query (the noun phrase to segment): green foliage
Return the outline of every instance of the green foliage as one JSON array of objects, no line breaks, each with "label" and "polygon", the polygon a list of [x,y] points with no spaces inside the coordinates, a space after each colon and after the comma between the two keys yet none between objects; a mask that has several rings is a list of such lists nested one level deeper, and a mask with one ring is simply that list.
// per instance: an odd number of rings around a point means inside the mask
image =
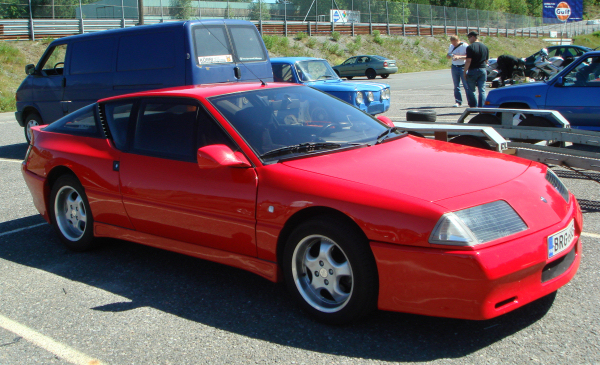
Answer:
[{"label": "green foliage", "polygon": [[307,46],[312,49],[314,49],[317,43],[317,41],[314,37],[310,37],[307,42]]},{"label": "green foliage", "polygon": [[340,32],[336,31],[332,32],[332,39],[337,42],[337,40],[338,42],[341,36]]},{"label": "green foliage", "polygon": [[287,56],[290,52],[289,45],[289,39],[286,37],[271,35],[263,35],[262,37],[266,47],[269,52],[275,52],[273,53],[283,54]]},{"label": "green foliage", "polygon": [[28,17],[28,7],[20,2],[19,0],[4,0],[0,6],[0,19],[13,19],[24,18]]},{"label": "green foliage", "polygon": [[381,45],[383,45],[384,41],[384,39],[382,38],[379,30],[375,30],[374,32],[373,30],[373,41],[378,44]]},{"label": "green foliage", "polygon": [[416,39],[413,44],[414,47],[415,45],[415,47],[419,45],[420,43],[420,39]]},{"label": "green foliage", "polygon": [[270,7],[265,0],[258,0],[257,2],[253,2],[250,7],[250,20],[270,20],[271,18]]},{"label": "green foliage", "polygon": [[12,47],[9,43],[5,42],[0,42],[0,68],[3,64],[20,62],[22,58],[20,53],[17,49]]},{"label": "green foliage", "polygon": [[171,0],[172,15],[177,19],[187,20],[192,18],[195,9],[192,7],[191,0]]},{"label": "green foliage", "polygon": [[303,32],[300,32],[296,34],[295,39],[299,41],[300,41],[307,38],[308,37],[307,33]]},{"label": "green foliage", "polygon": [[585,46],[593,49],[600,46],[600,31],[593,32],[595,33],[581,35],[574,37],[573,42],[576,45]]}]

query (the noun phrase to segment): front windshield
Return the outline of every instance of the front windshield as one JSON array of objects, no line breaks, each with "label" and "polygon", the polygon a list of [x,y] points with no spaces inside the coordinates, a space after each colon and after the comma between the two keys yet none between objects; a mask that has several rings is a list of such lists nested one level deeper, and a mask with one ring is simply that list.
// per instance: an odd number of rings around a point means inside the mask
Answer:
[{"label": "front windshield", "polygon": [[304,82],[308,82],[313,81],[331,79],[340,79],[335,72],[328,63],[327,61],[323,60],[308,60],[306,61],[300,61],[295,64],[296,71],[300,80]]},{"label": "front windshield", "polygon": [[[281,155],[263,157],[270,151],[305,144],[317,145],[329,149],[342,148],[359,144],[376,143],[377,137],[388,129],[383,123],[354,107],[329,95],[308,87],[282,87],[256,90],[213,97],[209,100],[239,133],[256,153],[265,160],[275,160],[281,158]],[[284,157],[298,156],[319,148],[287,151]],[[394,136],[402,133],[393,131]]]}]

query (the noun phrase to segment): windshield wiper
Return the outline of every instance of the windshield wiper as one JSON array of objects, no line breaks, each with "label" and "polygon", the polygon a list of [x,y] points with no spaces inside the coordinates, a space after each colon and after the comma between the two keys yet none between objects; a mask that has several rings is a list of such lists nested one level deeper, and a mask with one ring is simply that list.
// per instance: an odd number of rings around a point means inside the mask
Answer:
[{"label": "windshield wiper", "polygon": [[389,128],[378,136],[375,144],[377,144],[381,143],[390,136],[390,134],[396,131],[401,130],[401,129],[402,128],[394,126],[396,127],[391,127]]},{"label": "windshield wiper", "polygon": [[265,153],[259,157],[264,158],[299,152],[309,152],[322,149],[333,149],[341,147],[341,144],[337,143],[325,142],[321,142],[313,143],[310,142],[306,143],[302,143],[295,145],[283,147],[272,150]]}]

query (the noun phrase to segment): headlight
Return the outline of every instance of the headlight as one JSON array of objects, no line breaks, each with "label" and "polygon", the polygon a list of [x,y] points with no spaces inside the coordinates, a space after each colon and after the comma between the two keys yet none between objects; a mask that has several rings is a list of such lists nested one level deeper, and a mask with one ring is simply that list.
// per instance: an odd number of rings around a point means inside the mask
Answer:
[{"label": "headlight", "polygon": [[453,245],[462,246],[472,246],[488,242],[520,232],[527,229],[527,226],[520,217],[509,204],[503,201],[494,202],[450,213],[444,214],[437,223],[430,237],[429,242],[435,244]]},{"label": "headlight", "polygon": [[369,92],[366,93],[367,99],[369,102],[373,102],[374,101],[374,97],[373,93],[369,91]]},{"label": "headlight", "polygon": [[390,90],[391,89],[387,88],[382,91],[382,99],[386,100],[390,98]]},{"label": "headlight", "polygon": [[362,104],[364,102],[364,98],[362,92],[358,91],[356,94],[356,100],[357,104]]},{"label": "headlight", "polygon": [[569,201],[569,192],[565,185],[562,182],[554,172],[549,168],[548,167],[546,174],[546,179],[559,193],[564,199],[568,204]]}]

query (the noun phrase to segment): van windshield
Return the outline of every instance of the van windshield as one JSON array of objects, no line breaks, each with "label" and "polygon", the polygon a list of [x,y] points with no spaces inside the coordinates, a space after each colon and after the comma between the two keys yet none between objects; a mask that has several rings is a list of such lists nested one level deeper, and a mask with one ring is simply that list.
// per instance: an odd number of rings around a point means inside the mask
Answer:
[{"label": "van windshield", "polygon": [[262,40],[255,27],[242,25],[228,26],[230,38],[227,36],[225,25],[207,25],[201,24],[193,27],[194,45],[198,65],[209,64],[218,64],[238,62],[248,62],[265,61],[267,58],[263,48]]}]

